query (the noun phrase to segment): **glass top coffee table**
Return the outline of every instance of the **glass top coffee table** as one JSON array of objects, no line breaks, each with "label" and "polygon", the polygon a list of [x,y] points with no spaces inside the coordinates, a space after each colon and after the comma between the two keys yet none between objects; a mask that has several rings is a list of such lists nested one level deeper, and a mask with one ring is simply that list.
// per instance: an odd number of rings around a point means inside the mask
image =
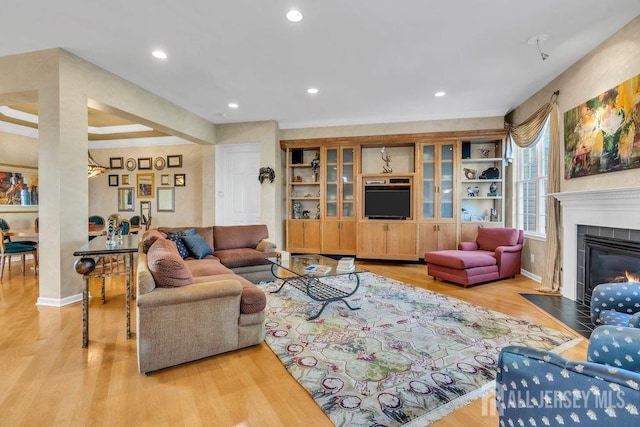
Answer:
[{"label": "glass top coffee table", "polygon": [[[279,293],[285,285],[290,285],[303,292],[312,299],[322,303],[320,310],[314,315],[310,316],[307,320],[313,320],[319,317],[327,305],[332,302],[341,301],[351,310],[358,310],[360,307],[353,307],[345,300],[355,294],[360,284],[359,274],[367,271],[356,268],[349,270],[338,270],[338,261],[321,255],[296,255],[284,260],[276,258],[266,258],[272,263],[271,272],[278,279],[282,280],[282,284],[273,293]],[[334,278],[338,276],[345,276],[339,281],[339,286],[323,282],[322,279]],[[279,275],[279,267],[293,274],[285,277]]]}]

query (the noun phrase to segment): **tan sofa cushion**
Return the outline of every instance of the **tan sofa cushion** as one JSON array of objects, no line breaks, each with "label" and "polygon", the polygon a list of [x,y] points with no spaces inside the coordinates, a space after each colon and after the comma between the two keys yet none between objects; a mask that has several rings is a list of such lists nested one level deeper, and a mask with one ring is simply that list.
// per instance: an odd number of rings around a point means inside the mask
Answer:
[{"label": "tan sofa cushion", "polygon": [[264,258],[271,257],[276,257],[276,252],[262,252],[249,248],[240,248],[238,249],[229,249],[217,251],[213,254],[226,266],[230,268],[234,268],[253,265],[271,264]]},{"label": "tan sofa cushion", "polygon": [[164,239],[157,239],[151,246],[147,253],[147,260],[149,269],[156,283],[156,287],[177,287],[189,285],[194,283],[193,275],[187,266],[185,262],[178,253],[175,242]]},{"label": "tan sofa cushion", "polygon": [[266,225],[260,225],[221,226],[213,226],[214,242],[216,246],[212,246],[215,251],[240,248],[255,248],[261,240],[268,238],[268,230]]},{"label": "tan sofa cushion", "polygon": [[193,259],[193,258],[185,260],[187,266],[191,272],[194,277],[209,276],[220,274],[232,274],[233,272],[228,268],[221,264],[217,258],[210,257],[202,259]]},{"label": "tan sofa cushion", "polygon": [[241,283],[242,287],[240,310],[241,314],[250,314],[262,311],[266,305],[266,296],[264,292],[246,279],[238,275],[232,273],[230,274],[217,274],[213,276],[202,276],[193,278],[195,283],[200,283],[220,281],[231,279],[236,280]]}]

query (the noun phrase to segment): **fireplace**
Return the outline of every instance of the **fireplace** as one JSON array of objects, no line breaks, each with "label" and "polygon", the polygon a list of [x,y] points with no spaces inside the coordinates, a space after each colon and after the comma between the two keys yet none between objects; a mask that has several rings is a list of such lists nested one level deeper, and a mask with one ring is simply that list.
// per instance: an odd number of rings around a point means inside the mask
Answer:
[{"label": "fireplace", "polygon": [[562,278],[561,289],[562,295],[572,300],[584,300],[585,290],[588,286],[585,281],[585,250],[584,241],[588,235],[607,239],[611,238],[620,239],[631,242],[640,242],[640,186],[636,187],[613,188],[579,191],[566,191],[552,195],[561,202],[562,226],[561,242],[562,256]]},{"label": "fireplace", "polygon": [[[577,295],[577,300],[587,305],[590,305],[592,291],[598,284],[605,283],[637,281],[640,273],[640,242],[636,242],[625,239],[604,237],[591,235],[584,235],[584,289],[583,296]],[[577,272],[580,277],[581,272]]]}]

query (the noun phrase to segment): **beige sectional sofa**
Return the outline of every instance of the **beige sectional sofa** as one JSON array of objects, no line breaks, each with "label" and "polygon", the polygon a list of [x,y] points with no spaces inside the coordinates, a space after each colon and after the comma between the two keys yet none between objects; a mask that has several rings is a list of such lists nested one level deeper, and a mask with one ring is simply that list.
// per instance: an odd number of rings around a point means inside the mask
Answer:
[{"label": "beige sectional sofa", "polygon": [[[250,259],[262,263],[265,257],[276,255],[263,249],[274,249],[273,245],[261,239],[254,247],[237,247],[243,245],[251,245],[256,236],[264,234],[259,226],[234,226],[233,230],[224,229],[215,234],[214,227],[186,227],[148,230],[141,238],[137,269],[136,334],[139,372],[144,373],[261,343],[264,337],[264,328],[266,297],[263,291],[222,263],[219,256],[236,269],[252,267]],[[169,239],[169,233],[190,233],[205,251],[218,255],[207,254],[200,258],[191,255],[184,258],[179,253],[175,235]],[[216,236],[220,236],[218,251],[214,250]],[[228,238],[227,231],[237,233],[233,239]]]}]

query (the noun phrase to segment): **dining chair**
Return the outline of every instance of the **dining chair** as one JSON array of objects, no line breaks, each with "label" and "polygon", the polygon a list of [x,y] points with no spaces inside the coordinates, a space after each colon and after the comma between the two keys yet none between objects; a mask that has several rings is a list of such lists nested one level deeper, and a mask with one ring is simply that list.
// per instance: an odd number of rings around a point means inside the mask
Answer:
[{"label": "dining chair", "polygon": [[[10,230],[10,227],[7,221],[1,218],[0,219],[0,229],[5,231],[5,232]],[[37,241],[23,240],[14,240],[14,242],[33,246],[35,246],[39,243]],[[12,242],[11,237],[9,234],[5,233],[3,239],[3,241],[8,242]]]},{"label": "dining chair", "polygon": [[130,225],[130,232],[133,234],[138,233],[140,226],[141,219],[139,215],[135,215],[129,219]]},{"label": "dining chair", "polygon": [[0,239],[0,281],[3,277],[5,264],[7,259],[9,262],[9,272],[11,268],[11,256],[21,256],[22,260],[22,273],[25,274],[26,268],[25,269],[26,261],[26,255],[31,254],[33,255],[34,263],[34,269],[37,275],[37,248],[36,246],[24,244],[20,242],[5,242],[5,237],[3,229],[0,228],[0,232],[2,239]]},{"label": "dining chair", "polygon": [[105,223],[105,221],[103,217],[101,216],[89,216],[88,222],[98,225],[104,225]]}]

